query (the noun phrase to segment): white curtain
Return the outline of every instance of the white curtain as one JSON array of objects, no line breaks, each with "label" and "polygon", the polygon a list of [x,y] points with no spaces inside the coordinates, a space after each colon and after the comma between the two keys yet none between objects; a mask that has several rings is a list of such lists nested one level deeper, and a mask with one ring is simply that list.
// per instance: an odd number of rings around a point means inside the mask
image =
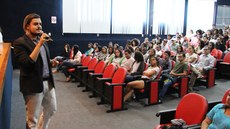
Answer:
[{"label": "white curtain", "polygon": [[110,33],[110,20],[111,0],[63,0],[63,33]]},{"label": "white curtain", "polygon": [[187,34],[191,28],[194,32],[199,29],[205,31],[212,28],[214,13],[214,0],[188,0],[188,6],[187,23]]},{"label": "white curtain", "polygon": [[[165,33],[164,34],[176,34],[178,31],[179,33],[183,32],[184,22],[184,14],[185,4],[185,0],[154,0],[153,15],[153,21],[152,30],[152,34],[163,34],[163,33],[163,29]],[[164,25],[164,29],[163,27]]]},{"label": "white curtain", "polygon": [[147,0],[113,0],[112,7],[112,33],[115,34],[142,34],[144,24],[146,20],[147,10]]},{"label": "white curtain", "polygon": [[216,24],[217,28],[222,28],[222,30],[225,26],[229,26],[230,24],[230,6],[223,5],[219,5],[217,11],[217,15]]}]

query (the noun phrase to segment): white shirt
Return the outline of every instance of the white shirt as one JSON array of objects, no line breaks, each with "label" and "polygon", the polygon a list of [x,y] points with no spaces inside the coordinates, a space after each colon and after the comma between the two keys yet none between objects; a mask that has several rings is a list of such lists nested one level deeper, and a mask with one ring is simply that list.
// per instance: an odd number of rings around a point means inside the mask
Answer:
[{"label": "white shirt", "polygon": [[135,62],[133,65],[131,73],[133,73],[137,72],[138,69],[140,65],[140,62]]},{"label": "white shirt", "polygon": [[134,63],[135,59],[132,57],[131,57],[128,59],[126,58],[122,61],[121,66],[122,67],[126,69],[126,70],[130,70],[133,63]]},{"label": "white shirt", "polygon": [[159,67],[155,67],[149,66],[147,70],[145,71],[152,71],[152,70],[156,71],[156,74],[154,74],[150,77],[144,76],[143,74],[142,78],[147,78],[153,80],[156,78],[160,71],[160,68]]},{"label": "white shirt", "polygon": [[197,55],[198,54],[194,53],[191,55],[188,53],[186,53],[186,60],[188,61],[190,59],[194,58],[196,59],[192,62],[191,63],[191,64],[195,64],[195,63],[197,59]]},{"label": "white shirt", "polygon": [[74,64],[77,64],[81,62],[81,58],[82,54],[79,50],[74,57],[74,59],[70,61]]},{"label": "white shirt", "polygon": [[156,57],[161,57],[162,55],[162,51],[161,50],[157,51],[156,49]]},{"label": "white shirt", "polygon": [[210,54],[207,55],[203,54],[199,56],[199,58],[198,62],[193,66],[196,67],[202,68],[206,70],[210,69],[214,67],[214,64],[215,58]]}]

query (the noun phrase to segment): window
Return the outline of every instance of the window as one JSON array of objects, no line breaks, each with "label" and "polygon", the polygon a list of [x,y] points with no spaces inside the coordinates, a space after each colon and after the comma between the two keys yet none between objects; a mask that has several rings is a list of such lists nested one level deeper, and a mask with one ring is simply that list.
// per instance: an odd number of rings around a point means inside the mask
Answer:
[{"label": "window", "polygon": [[188,0],[188,7],[187,24],[187,32],[192,29],[194,32],[199,29],[205,31],[212,28],[213,21],[214,7],[214,0]]},{"label": "window", "polygon": [[217,15],[216,24],[217,28],[222,28],[222,29],[226,26],[230,25],[230,6],[223,5],[219,5],[217,9]]},{"label": "window", "polygon": [[109,0],[63,0],[63,33],[110,33],[110,19],[111,1]]},{"label": "window", "polygon": [[147,0],[113,0],[112,7],[112,33],[115,34],[142,34],[144,25],[146,20],[147,10]]},{"label": "window", "polygon": [[184,17],[185,1],[183,0],[154,0],[153,15],[153,20],[152,33],[155,34],[176,34],[178,31],[179,33],[183,32],[184,22]]}]

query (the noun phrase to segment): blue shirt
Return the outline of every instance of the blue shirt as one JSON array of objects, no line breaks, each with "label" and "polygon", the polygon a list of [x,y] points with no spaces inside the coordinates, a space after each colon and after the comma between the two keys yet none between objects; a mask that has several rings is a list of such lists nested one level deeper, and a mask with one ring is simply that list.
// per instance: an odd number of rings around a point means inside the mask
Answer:
[{"label": "blue shirt", "polygon": [[209,125],[208,129],[230,129],[230,116],[225,115],[224,113],[225,109],[222,108],[224,104],[219,104],[214,107],[212,109],[207,115],[207,117],[213,122]]}]

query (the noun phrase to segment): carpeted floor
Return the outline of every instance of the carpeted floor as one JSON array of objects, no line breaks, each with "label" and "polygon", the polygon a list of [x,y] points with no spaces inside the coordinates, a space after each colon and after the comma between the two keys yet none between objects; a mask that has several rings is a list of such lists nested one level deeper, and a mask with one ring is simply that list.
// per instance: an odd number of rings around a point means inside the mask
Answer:
[{"label": "carpeted floor", "polygon": [[[106,113],[110,106],[95,104],[100,100],[97,98],[89,98],[89,93],[85,92],[82,92],[83,88],[77,87],[78,83],[64,82],[65,78],[62,73],[58,73],[54,75],[55,79],[58,110],[52,119],[50,124],[49,129],[109,129],[153,129],[155,125],[159,124],[159,118],[154,115],[159,111],[167,109],[172,109],[176,107],[180,99],[173,95],[168,95],[165,99],[163,104],[161,104],[145,107],[141,103],[131,102],[126,106],[130,109],[123,111],[111,113]],[[14,70],[13,85],[12,105],[11,124],[11,129],[25,129],[25,112],[24,101],[22,95],[19,91],[19,70]],[[224,91],[230,87],[230,80],[224,79],[219,79],[215,81],[217,85],[213,88],[208,89],[201,87],[199,93],[205,96],[208,101],[219,100],[223,95]]]}]

